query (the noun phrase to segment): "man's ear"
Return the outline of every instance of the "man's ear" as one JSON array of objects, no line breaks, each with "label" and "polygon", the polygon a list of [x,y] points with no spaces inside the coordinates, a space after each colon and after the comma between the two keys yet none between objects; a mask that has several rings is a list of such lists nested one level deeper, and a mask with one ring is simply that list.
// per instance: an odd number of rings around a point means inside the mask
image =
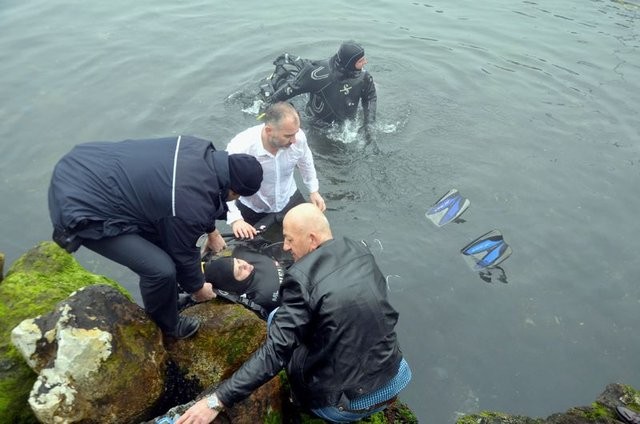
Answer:
[{"label": "man's ear", "polygon": [[228,192],[226,200],[227,202],[236,200],[241,196],[235,192],[231,189],[228,189]]},{"label": "man's ear", "polygon": [[316,249],[321,243],[320,244],[320,239],[316,233],[315,232],[311,232],[309,233],[310,243],[310,248],[312,251]]}]

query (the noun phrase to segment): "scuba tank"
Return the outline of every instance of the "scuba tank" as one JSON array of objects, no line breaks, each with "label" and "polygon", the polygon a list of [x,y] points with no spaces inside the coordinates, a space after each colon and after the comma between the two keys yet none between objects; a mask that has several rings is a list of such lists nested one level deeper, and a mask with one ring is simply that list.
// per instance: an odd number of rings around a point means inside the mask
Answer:
[{"label": "scuba tank", "polygon": [[302,59],[301,57],[292,55],[287,53],[283,53],[274,60],[273,63],[275,67],[274,71],[260,82],[259,89],[258,98],[265,103],[269,103],[272,95],[286,83],[293,80],[304,66],[310,62],[308,59]]}]

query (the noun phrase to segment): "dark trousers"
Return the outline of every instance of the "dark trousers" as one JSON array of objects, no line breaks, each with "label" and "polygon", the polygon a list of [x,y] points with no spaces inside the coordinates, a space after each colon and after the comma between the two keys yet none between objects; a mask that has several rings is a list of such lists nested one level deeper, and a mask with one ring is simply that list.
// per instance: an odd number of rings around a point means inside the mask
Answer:
[{"label": "dark trousers", "polygon": [[129,268],[140,277],[139,286],[145,310],[164,332],[172,332],[176,328],[178,316],[176,269],[172,258],[162,249],[138,234],[124,234],[118,236],[96,240],[83,239],[82,244],[89,249],[105,257]]},{"label": "dark trousers", "polygon": [[281,223],[286,213],[292,208],[307,201],[300,192],[301,191],[297,190],[290,198],[287,204],[282,211],[267,213],[262,213],[254,211],[237,200],[236,203],[240,211],[245,222],[250,224],[258,229],[262,224],[266,228],[275,223]]}]

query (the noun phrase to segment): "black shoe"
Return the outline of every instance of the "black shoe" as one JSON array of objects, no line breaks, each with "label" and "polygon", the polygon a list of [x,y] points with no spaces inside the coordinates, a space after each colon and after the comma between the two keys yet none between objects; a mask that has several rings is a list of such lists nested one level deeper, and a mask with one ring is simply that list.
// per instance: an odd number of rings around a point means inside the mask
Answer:
[{"label": "black shoe", "polygon": [[616,411],[619,417],[624,423],[631,424],[640,424],[640,414],[628,408],[621,406],[617,406]]},{"label": "black shoe", "polygon": [[175,331],[166,333],[168,336],[173,337],[177,339],[184,339],[188,338],[192,336],[197,332],[199,328],[201,323],[197,318],[179,315],[178,320]]}]

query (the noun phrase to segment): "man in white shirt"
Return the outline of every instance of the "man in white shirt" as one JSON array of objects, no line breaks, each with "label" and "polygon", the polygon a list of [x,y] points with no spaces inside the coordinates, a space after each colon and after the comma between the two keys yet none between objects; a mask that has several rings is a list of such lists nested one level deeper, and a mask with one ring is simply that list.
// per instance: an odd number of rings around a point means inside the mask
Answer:
[{"label": "man in white shirt", "polygon": [[227,222],[232,228],[235,238],[253,238],[257,233],[255,224],[273,214],[284,215],[289,209],[305,201],[294,180],[294,170],[298,167],[303,181],[309,192],[310,202],[314,204],[323,212],[326,208],[325,202],[319,192],[319,186],[312,154],[304,133],[300,128],[300,120],[298,112],[290,103],[279,102],[270,106],[265,112],[264,123],[247,129],[236,135],[229,143],[226,149],[230,154],[245,153],[256,157],[263,170],[263,180],[258,192],[248,197],[241,196],[238,200],[228,202]]}]

